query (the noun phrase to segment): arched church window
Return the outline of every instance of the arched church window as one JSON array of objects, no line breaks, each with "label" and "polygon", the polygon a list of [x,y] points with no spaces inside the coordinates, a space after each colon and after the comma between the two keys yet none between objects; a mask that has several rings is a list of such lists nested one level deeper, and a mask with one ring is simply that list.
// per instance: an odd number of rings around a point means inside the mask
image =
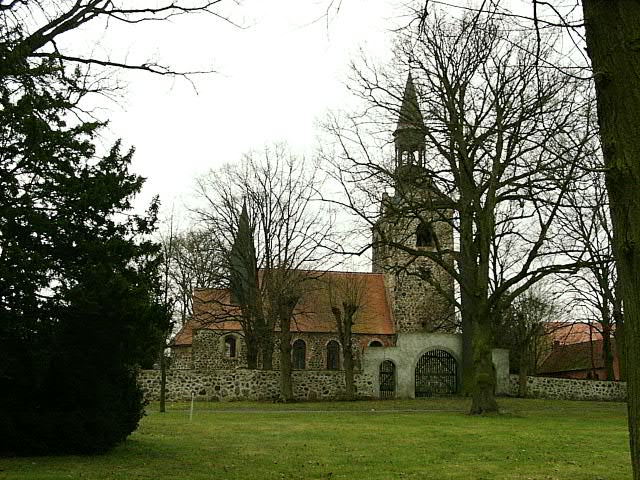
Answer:
[{"label": "arched church window", "polygon": [[327,345],[327,370],[336,370],[340,369],[339,344],[336,340],[331,340]]},{"label": "arched church window", "polygon": [[292,350],[292,369],[305,369],[306,351],[306,345],[304,341],[299,339],[293,343]]},{"label": "arched church window", "polygon": [[416,246],[421,247],[431,247],[435,245],[435,233],[429,223],[421,222],[417,229],[416,234]]},{"label": "arched church window", "polygon": [[237,353],[236,344],[236,339],[234,336],[228,335],[230,336],[225,337],[225,356],[229,358],[235,358]]}]

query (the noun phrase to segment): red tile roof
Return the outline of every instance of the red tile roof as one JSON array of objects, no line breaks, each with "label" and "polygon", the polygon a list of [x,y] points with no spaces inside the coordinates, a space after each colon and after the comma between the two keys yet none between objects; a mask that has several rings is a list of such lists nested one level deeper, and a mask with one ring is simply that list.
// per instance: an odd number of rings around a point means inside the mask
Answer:
[{"label": "red tile roof", "polygon": [[552,322],[545,323],[545,331],[552,341],[558,341],[562,345],[572,344],[600,340],[602,337],[599,324],[574,323]]},{"label": "red tile roof", "polygon": [[[604,368],[603,351],[603,342],[601,339],[591,342],[585,342],[562,345],[554,348],[538,370],[538,374],[546,374],[596,369]],[[612,350],[615,358],[615,340],[611,339]]]},{"label": "red tile roof", "polygon": [[[391,335],[395,333],[390,305],[386,296],[383,275],[378,273],[342,272],[305,272],[304,280],[306,285],[303,290],[303,296],[296,307],[291,328],[293,332],[318,333],[327,333],[336,332],[335,319],[331,311],[332,303],[341,307],[343,298],[352,298],[354,291],[359,298],[357,302],[360,306],[353,323],[353,334],[364,334]],[[174,339],[173,346],[187,346],[191,344],[192,329],[205,328],[216,330],[234,331],[241,330],[240,323],[234,319],[239,313],[238,307],[231,305],[229,290],[197,289],[194,293],[194,320],[187,323]]]},{"label": "red tile roof", "polygon": [[173,338],[170,343],[170,347],[184,347],[191,346],[192,344],[193,322],[188,320],[185,324]]}]

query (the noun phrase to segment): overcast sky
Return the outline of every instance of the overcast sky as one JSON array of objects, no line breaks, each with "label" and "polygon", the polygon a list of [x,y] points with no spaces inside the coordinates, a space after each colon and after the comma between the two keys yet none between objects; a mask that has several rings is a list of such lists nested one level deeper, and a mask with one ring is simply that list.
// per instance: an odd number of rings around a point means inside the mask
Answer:
[{"label": "overcast sky", "polygon": [[362,49],[382,62],[388,59],[393,34],[389,29],[399,21],[397,3],[392,0],[351,0],[343,2],[339,12],[333,12],[328,21],[321,18],[329,2],[325,0],[245,0],[241,5],[230,10],[231,17],[245,28],[237,28],[211,16],[181,17],[169,24],[164,22],[135,28],[109,28],[100,39],[106,54],[114,57],[126,55],[129,60],[152,58],[177,69],[190,70],[216,69],[218,74],[192,76],[195,87],[185,80],[173,80],[146,74],[117,74],[128,85],[118,105],[107,103],[108,111],[98,114],[111,120],[105,139],[122,138],[124,144],[136,147],[133,170],[148,179],[137,206],[146,205],[153,194],[159,194],[165,207],[175,203],[178,208],[192,190],[195,176],[228,162],[237,161],[243,153],[275,141],[287,141],[297,153],[313,155],[318,123],[329,109],[343,108],[351,99],[343,83],[348,75],[350,60]]},{"label": "overcast sky", "polygon": [[[121,137],[125,146],[136,147],[132,170],[148,179],[136,206],[144,209],[152,196],[159,193],[165,208],[179,207],[193,190],[194,178],[225,163],[238,161],[244,153],[272,142],[288,141],[295,153],[314,155],[318,124],[329,111],[343,108],[355,100],[343,85],[348,78],[350,61],[357,57],[360,49],[380,65],[389,62],[394,28],[407,22],[399,16],[406,11],[402,6],[405,0],[243,0],[240,5],[231,0],[225,0],[220,4],[229,9],[221,12],[243,27],[239,28],[209,15],[191,15],[179,17],[170,22],[152,22],[135,26],[111,24],[104,31],[92,24],[83,32],[68,37],[75,47],[93,50],[98,55],[133,63],[154,60],[179,70],[215,70],[219,73],[191,76],[194,85],[183,79],[172,79],[141,73],[116,72],[118,79],[128,85],[118,103],[106,102],[98,117],[111,119],[105,139],[108,144]],[[505,6],[530,13],[530,0],[510,0]],[[445,7],[451,14],[459,14],[466,1],[453,1]],[[328,20],[323,14],[331,3],[340,5],[339,11],[331,10]]]}]

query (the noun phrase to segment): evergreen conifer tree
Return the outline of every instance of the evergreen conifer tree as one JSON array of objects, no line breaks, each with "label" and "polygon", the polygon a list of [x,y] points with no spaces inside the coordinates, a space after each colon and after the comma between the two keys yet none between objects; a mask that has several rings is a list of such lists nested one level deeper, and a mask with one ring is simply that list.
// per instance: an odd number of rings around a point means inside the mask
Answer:
[{"label": "evergreen conifer tree", "polygon": [[[104,156],[97,155],[94,140],[101,125],[95,122],[73,121],[69,112],[75,108],[73,92],[60,86],[68,77],[56,62],[46,59],[38,63],[28,63],[15,54],[14,44],[21,42],[20,30],[0,31],[0,156],[0,393],[0,453],[35,454],[105,451],[134,431],[143,413],[142,395],[135,378],[138,365],[150,366],[156,356],[159,339],[167,327],[163,307],[159,304],[158,245],[146,240],[155,227],[157,199],[146,216],[131,214],[131,200],[141,189],[144,179],[129,172],[132,151],[122,154],[118,143]],[[80,73],[71,82],[78,86]]]}]

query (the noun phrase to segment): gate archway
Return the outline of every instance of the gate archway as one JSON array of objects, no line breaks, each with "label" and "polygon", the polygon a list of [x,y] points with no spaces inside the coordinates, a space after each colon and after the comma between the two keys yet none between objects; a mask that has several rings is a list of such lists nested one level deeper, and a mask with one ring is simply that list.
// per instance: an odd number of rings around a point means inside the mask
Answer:
[{"label": "gate archway", "polygon": [[389,399],[395,397],[396,379],[396,371],[395,364],[390,360],[385,360],[380,364],[379,371],[379,391],[381,399]]},{"label": "gate archway", "polygon": [[415,398],[421,398],[439,395],[454,395],[457,391],[457,363],[453,355],[443,350],[433,350],[427,352],[421,356],[417,363],[415,371]]}]

